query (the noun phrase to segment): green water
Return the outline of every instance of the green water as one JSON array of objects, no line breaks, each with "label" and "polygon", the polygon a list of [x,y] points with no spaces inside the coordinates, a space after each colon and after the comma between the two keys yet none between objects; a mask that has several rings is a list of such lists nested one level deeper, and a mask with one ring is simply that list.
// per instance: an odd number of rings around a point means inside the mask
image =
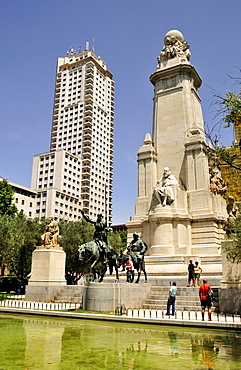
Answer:
[{"label": "green water", "polygon": [[120,369],[161,369],[165,370],[188,369],[202,370],[207,369],[241,369],[241,332],[173,327],[104,322],[75,319],[59,319],[36,316],[0,314],[0,370],[33,370],[37,369],[82,370],[109,369],[113,370]]}]

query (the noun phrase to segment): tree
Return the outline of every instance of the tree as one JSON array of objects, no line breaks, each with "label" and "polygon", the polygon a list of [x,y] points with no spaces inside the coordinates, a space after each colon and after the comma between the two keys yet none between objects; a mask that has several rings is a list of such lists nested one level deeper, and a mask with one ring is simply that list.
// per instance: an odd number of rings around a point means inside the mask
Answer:
[{"label": "tree", "polygon": [[13,196],[15,192],[11,185],[9,184],[7,180],[3,179],[4,180],[0,181],[0,215],[6,215],[11,216],[16,214],[17,213],[17,209],[15,205],[16,204],[12,204],[14,198],[13,197]]},{"label": "tree", "polygon": [[[241,87],[239,87],[238,93],[228,91],[224,97],[213,90],[213,96],[216,98],[213,104],[218,106],[218,110],[216,112],[216,117],[221,117],[221,120],[216,124],[214,126],[207,136],[210,140],[213,147],[208,150],[208,155],[213,161],[215,165],[223,166],[223,172],[228,170],[229,178],[228,190],[234,192],[236,196],[241,194],[240,188],[241,184]],[[227,230],[228,240],[222,243],[224,250],[226,251],[228,260],[232,262],[241,262],[241,206],[238,204],[239,210],[236,217],[229,219]],[[220,144],[220,139],[217,135],[213,135],[216,126],[222,124],[223,124],[224,128],[228,128],[233,127],[240,142],[233,143],[229,148]],[[234,83],[240,85],[240,78],[234,78],[230,76],[228,77],[236,82]]]},{"label": "tree", "polygon": [[66,271],[74,271],[79,272],[80,264],[79,262],[78,247],[79,246],[92,240],[93,240],[94,230],[94,226],[83,219],[75,222],[71,221],[68,222],[63,220],[59,222],[60,234],[62,237],[61,241],[61,245],[66,253]]},{"label": "tree", "polygon": [[9,271],[23,280],[28,275],[31,270],[32,253],[36,245],[39,245],[39,240],[44,228],[44,224],[42,221],[29,219],[21,212],[15,216],[7,216],[9,215],[0,216],[0,262],[1,266],[6,266]]},{"label": "tree", "polygon": [[127,247],[127,232],[125,231],[117,233],[108,232],[108,244],[112,246],[119,254],[122,249],[124,251]]},{"label": "tree", "polygon": [[[224,96],[213,90],[213,95],[215,99],[213,104],[218,106],[216,113],[215,118],[220,117],[219,121],[213,126],[211,130],[206,130],[207,137],[210,141],[212,145],[212,148],[207,148],[209,157],[213,159],[215,164],[224,164],[236,170],[241,171],[240,151],[241,147],[241,142],[233,144],[229,147],[223,146],[220,142],[220,137],[214,133],[217,130],[217,126],[221,124],[226,128],[232,127],[241,130],[241,86],[238,93],[228,91]],[[236,83],[240,83],[240,79],[235,79]],[[234,78],[229,76],[232,80]]]}]

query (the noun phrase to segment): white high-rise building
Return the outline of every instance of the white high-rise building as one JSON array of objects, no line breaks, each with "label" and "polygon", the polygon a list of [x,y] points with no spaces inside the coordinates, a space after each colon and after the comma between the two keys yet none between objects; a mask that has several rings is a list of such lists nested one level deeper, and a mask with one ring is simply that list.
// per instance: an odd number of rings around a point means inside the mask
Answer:
[{"label": "white high-rise building", "polygon": [[35,156],[33,162],[32,180],[31,187],[37,191],[36,217],[47,217],[52,216],[57,220],[63,219],[76,220],[81,217],[80,208],[91,218],[95,218],[99,212],[111,223],[112,215],[112,192],[114,121],[114,82],[105,62],[88,49],[88,42],[85,51],[78,53],[72,49],[66,56],[58,58],[53,115],[50,152]]}]

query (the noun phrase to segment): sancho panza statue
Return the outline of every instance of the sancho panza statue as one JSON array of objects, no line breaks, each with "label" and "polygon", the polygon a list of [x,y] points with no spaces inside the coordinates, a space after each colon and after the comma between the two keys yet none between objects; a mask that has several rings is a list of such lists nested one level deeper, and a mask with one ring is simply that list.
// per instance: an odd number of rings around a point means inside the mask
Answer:
[{"label": "sancho panza statue", "polygon": [[49,249],[52,248],[60,248],[59,245],[59,241],[61,240],[61,236],[59,234],[59,228],[57,222],[53,220],[53,217],[49,217],[49,223],[46,225],[45,232],[42,236],[41,234],[41,241],[42,247]]},{"label": "sancho panza statue", "polygon": [[154,190],[154,196],[158,202],[158,203],[162,204],[162,206],[170,205],[174,202],[175,198],[173,188],[178,186],[178,182],[175,177],[176,176],[172,175],[170,169],[166,166],[163,171],[163,177],[158,180],[156,184],[156,188]]}]

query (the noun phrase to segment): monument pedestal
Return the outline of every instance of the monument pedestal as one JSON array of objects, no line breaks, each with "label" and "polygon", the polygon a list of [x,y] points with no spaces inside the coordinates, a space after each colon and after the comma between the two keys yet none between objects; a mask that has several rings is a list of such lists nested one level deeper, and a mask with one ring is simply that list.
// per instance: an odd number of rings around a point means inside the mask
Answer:
[{"label": "monument pedestal", "polygon": [[65,273],[65,262],[66,256],[65,252],[61,249],[41,249],[36,249],[33,253],[32,260],[31,277],[28,285],[26,288],[25,300],[43,301],[47,302],[52,300],[57,291],[62,286],[66,286]]},{"label": "monument pedestal", "polygon": [[151,290],[151,284],[147,283],[132,284],[106,283],[96,283],[92,282],[84,287],[83,300],[83,308],[87,310],[93,311],[114,312],[119,305],[125,305],[126,308],[141,308],[144,302]]}]

